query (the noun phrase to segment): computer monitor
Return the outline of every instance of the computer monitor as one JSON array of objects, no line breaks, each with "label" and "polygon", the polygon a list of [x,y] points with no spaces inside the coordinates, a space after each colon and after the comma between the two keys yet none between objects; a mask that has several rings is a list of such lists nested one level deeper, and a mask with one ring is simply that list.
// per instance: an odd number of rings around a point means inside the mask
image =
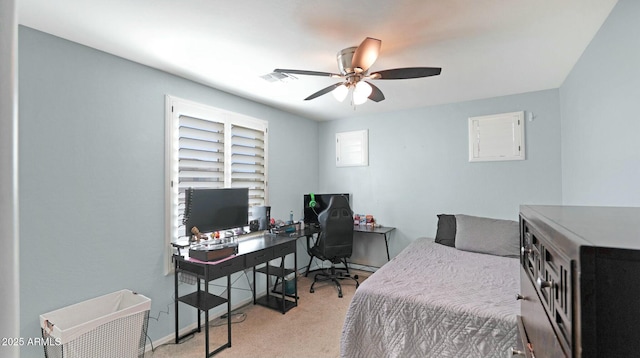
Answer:
[{"label": "computer monitor", "polygon": [[186,236],[191,236],[191,229],[196,226],[201,233],[207,233],[211,232],[244,227],[248,225],[249,208],[249,201],[248,188],[203,189],[187,188],[185,194],[185,209],[183,222],[185,226],[185,232]]},{"label": "computer monitor", "polygon": [[[319,225],[318,216],[322,211],[326,209],[329,204],[330,200],[332,196],[343,196],[347,198],[348,202],[350,198],[348,193],[324,194],[317,194],[309,193],[304,195],[303,199],[304,211],[304,223],[317,226]],[[312,200],[316,202],[314,208],[309,205]]]}]

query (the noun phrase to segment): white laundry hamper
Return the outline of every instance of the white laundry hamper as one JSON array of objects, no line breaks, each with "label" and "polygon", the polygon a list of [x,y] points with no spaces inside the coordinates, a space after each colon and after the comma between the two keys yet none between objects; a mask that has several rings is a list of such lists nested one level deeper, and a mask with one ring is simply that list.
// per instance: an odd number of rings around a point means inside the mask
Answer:
[{"label": "white laundry hamper", "polygon": [[43,339],[48,343],[44,345],[45,358],[144,358],[144,353],[151,300],[144,296],[128,290],[123,290],[88,300],[40,315],[40,320]]}]

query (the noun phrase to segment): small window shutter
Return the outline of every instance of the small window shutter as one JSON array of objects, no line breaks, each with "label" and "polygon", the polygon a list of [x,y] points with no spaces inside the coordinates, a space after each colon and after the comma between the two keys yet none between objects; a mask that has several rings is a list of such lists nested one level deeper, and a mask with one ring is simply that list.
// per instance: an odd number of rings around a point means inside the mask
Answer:
[{"label": "small window shutter", "polygon": [[244,127],[233,123],[231,127],[231,187],[245,187],[249,188],[249,202],[250,206],[258,206],[265,205],[266,200],[265,175],[266,171],[265,162],[265,131]]},{"label": "small window shutter", "polygon": [[525,160],[524,133],[524,112],[515,112],[469,118],[469,162],[489,161]]}]

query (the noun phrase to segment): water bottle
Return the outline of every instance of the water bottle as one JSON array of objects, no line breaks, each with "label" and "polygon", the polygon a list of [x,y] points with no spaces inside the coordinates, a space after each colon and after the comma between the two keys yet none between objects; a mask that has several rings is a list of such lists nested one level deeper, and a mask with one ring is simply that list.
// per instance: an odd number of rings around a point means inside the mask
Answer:
[{"label": "water bottle", "polygon": [[293,224],[293,211],[290,211],[290,217],[289,224]]}]

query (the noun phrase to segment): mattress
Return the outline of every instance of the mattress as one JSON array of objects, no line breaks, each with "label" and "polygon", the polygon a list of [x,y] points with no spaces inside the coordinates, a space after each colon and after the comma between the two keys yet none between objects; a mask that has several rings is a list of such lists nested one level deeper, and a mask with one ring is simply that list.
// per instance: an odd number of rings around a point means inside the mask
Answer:
[{"label": "mattress", "polygon": [[519,312],[519,304],[515,298],[519,288],[519,259],[463,251],[436,243],[431,238],[419,238],[363,282],[357,290],[351,302],[345,319],[341,340],[341,357],[357,358],[386,357],[480,357],[504,357],[511,347],[515,347],[517,330],[516,316]]}]

